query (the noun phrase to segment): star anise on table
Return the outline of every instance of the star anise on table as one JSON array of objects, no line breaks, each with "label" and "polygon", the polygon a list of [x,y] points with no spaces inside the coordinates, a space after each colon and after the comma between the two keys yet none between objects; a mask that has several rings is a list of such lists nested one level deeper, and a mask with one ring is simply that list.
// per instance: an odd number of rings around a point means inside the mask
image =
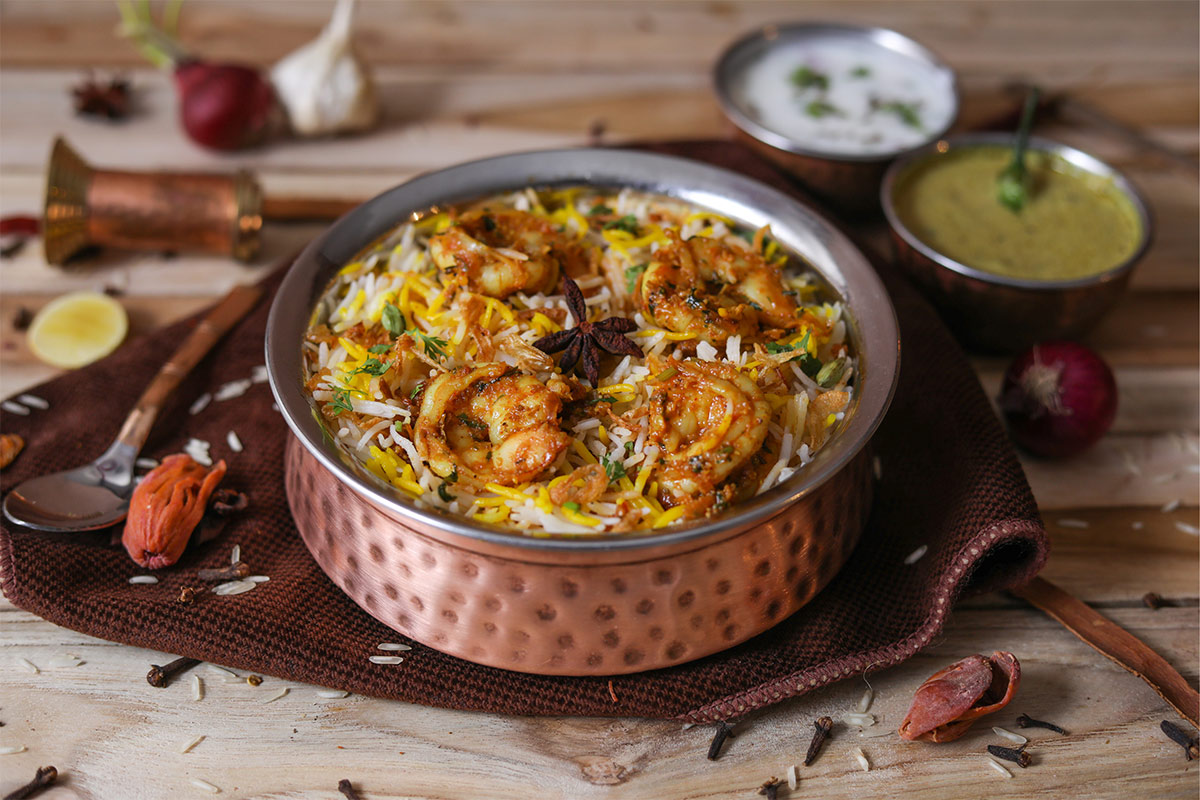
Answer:
[{"label": "star anise on table", "polygon": [[126,117],[130,110],[130,83],[126,78],[118,76],[111,78],[107,85],[95,79],[90,73],[80,85],[73,89],[75,110],[77,114],[105,117],[110,120],[118,120]]},{"label": "star anise on table", "polygon": [[588,321],[586,306],[582,292],[574,280],[564,275],[560,283],[560,292],[565,295],[569,310],[576,323],[575,328],[554,332],[534,342],[536,348],[548,354],[560,352],[559,364],[565,374],[574,370],[581,373],[594,388],[598,385],[599,373],[599,351],[603,350],[614,355],[644,356],[642,349],[624,335],[637,329],[635,322],[622,317],[610,317],[593,323]]}]

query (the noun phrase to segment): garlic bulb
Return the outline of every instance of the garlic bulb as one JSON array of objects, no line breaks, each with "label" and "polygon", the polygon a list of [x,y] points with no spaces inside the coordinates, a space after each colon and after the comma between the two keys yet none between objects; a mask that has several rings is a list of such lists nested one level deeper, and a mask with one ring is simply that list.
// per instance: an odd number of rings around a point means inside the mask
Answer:
[{"label": "garlic bulb", "polygon": [[304,137],[367,129],[373,126],[378,116],[378,103],[369,70],[356,54],[351,41],[351,31],[354,0],[338,0],[330,21],[316,39],[287,55],[274,66],[271,72],[271,80],[286,110],[293,130]]}]

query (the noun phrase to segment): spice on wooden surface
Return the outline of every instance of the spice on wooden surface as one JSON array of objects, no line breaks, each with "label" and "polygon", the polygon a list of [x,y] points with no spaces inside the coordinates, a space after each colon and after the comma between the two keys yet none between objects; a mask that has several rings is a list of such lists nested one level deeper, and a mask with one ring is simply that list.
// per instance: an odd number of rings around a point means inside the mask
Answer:
[{"label": "spice on wooden surface", "polygon": [[246,677],[246,681],[249,685],[257,687],[263,683],[263,679],[260,675],[252,674]]},{"label": "spice on wooden surface", "polygon": [[162,666],[153,665],[147,676],[147,682],[158,689],[167,687],[175,676],[192,668],[201,663],[198,659],[182,657]]},{"label": "spice on wooden surface", "polygon": [[1154,592],[1148,592],[1143,596],[1142,601],[1145,606],[1153,610],[1157,610],[1163,607],[1173,606],[1173,603],[1163,598],[1158,594]]},{"label": "spice on wooden surface", "polygon": [[4,800],[25,800],[36,796],[56,782],[59,773],[53,765],[38,768],[33,779],[28,783],[16,789],[4,796]]},{"label": "spice on wooden surface", "polygon": [[201,580],[212,582],[220,582],[234,580],[239,580],[246,577],[250,574],[250,569],[248,565],[240,561],[225,567],[217,568],[200,569],[197,573],[197,577]]},{"label": "spice on wooden surface", "polygon": [[716,760],[720,754],[722,748],[727,738],[733,737],[732,727],[727,721],[720,721],[719,726],[711,742],[707,755],[708,760]]},{"label": "spice on wooden surface", "polygon": [[1181,745],[1188,761],[1200,757],[1200,746],[1196,737],[1192,736],[1186,731],[1168,720],[1163,720],[1160,725],[1161,730],[1172,740]]},{"label": "spice on wooden surface", "polygon": [[814,722],[814,734],[809,746],[803,763],[806,767],[811,765],[817,758],[832,727],[832,719],[826,715]]},{"label": "spice on wooden surface", "polygon": [[361,800],[361,798],[348,779],[341,779],[338,783],[337,787],[339,792],[348,800]]},{"label": "spice on wooden surface", "polygon": [[939,671],[926,680],[915,692],[912,703],[897,732],[906,740],[919,740],[937,743],[951,741],[962,736],[977,719],[1005,707],[1010,702],[1020,683],[1020,664],[1012,653],[997,650],[988,659],[978,654],[969,656]]},{"label": "spice on wooden surface", "polygon": [[14,314],[12,322],[14,330],[19,331],[24,331],[28,329],[33,321],[34,315],[27,307],[20,306]]},{"label": "spice on wooden surface", "polygon": [[769,800],[777,800],[779,789],[782,784],[780,780],[773,776],[758,788],[757,794],[765,796]]},{"label": "spice on wooden surface", "polygon": [[1059,726],[1052,723],[1034,719],[1025,714],[1021,714],[1016,718],[1016,723],[1019,728],[1037,728],[1050,730],[1061,735],[1068,735],[1067,731]]},{"label": "spice on wooden surface", "polygon": [[81,84],[72,89],[75,111],[80,115],[101,117],[114,121],[126,118],[129,114],[131,107],[130,84],[127,78],[120,76],[114,76],[106,84],[95,79],[94,75],[89,73]]},{"label": "spice on wooden surface", "polygon": [[1027,745],[1022,745],[1017,748],[1011,748],[998,745],[987,745],[987,752],[994,757],[1015,763],[1022,768],[1028,767],[1031,762],[1031,758],[1025,749]]}]

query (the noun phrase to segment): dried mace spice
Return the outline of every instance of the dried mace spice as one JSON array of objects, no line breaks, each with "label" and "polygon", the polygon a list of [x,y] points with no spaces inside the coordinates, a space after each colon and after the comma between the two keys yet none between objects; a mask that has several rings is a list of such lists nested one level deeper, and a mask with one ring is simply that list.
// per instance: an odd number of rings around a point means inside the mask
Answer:
[{"label": "dried mace spice", "polygon": [[534,342],[534,347],[548,354],[562,352],[558,362],[564,374],[576,371],[588,380],[592,387],[597,387],[599,376],[599,350],[616,355],[626,355],[641,358],[644,354],[641,348],[624,335],[638,328],[633,321],[620,317],[610,317],[595,323],[588,321],[585,299],[578,285],[570,277],[562,276],[559,291],[565,296],[569,310],[576,323],[575,328],[554,332]]},{"label": "dried mace spice", "polygon": [[129,511],[121,541],[132,559],[141,566],[153,569],[170,566],[180,558],[193,531],[202,518],[209,499],[226,472],[225,461],[220,461],[209,471],[185,454],[176,454],[164,458],[161,464],[146,475],[132,493]]},{"label": "dried mace spice", "polygon": [[0,436],[0,470],[4,469],[12,463],[23,448],[25,444],[23,437],[15,434],[4,434]]},{"label": "dried mace spice", "polygon": [[918,688],[910,708],[899,729],[901,738],[939,743],[956,739],[963,735],[976,719],[1005,707],[1011,700],[1020,683],[1020,664],[1012,653],[997,651],[989,659],[977,654],[969,656],[935,673]]}]

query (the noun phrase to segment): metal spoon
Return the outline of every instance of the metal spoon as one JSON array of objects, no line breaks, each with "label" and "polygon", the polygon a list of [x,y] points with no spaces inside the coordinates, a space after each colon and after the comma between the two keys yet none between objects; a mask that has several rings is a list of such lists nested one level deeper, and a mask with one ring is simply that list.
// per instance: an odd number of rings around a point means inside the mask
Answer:
[{"label": "metal spoon", "polygon": [[104,453],[92,463],[70,470],[30,479],[15,487],[3,501],[3,514],[9,521],[37,530],[68,533],[98,530],[118,523],[126,517],[133,488],[134,463],[163,405],[182,380],[210,350],[260,299],[263,290],[253,286],[238,286],[229,292],[198,324],[148,385],[122,426],[116,439]]}]

